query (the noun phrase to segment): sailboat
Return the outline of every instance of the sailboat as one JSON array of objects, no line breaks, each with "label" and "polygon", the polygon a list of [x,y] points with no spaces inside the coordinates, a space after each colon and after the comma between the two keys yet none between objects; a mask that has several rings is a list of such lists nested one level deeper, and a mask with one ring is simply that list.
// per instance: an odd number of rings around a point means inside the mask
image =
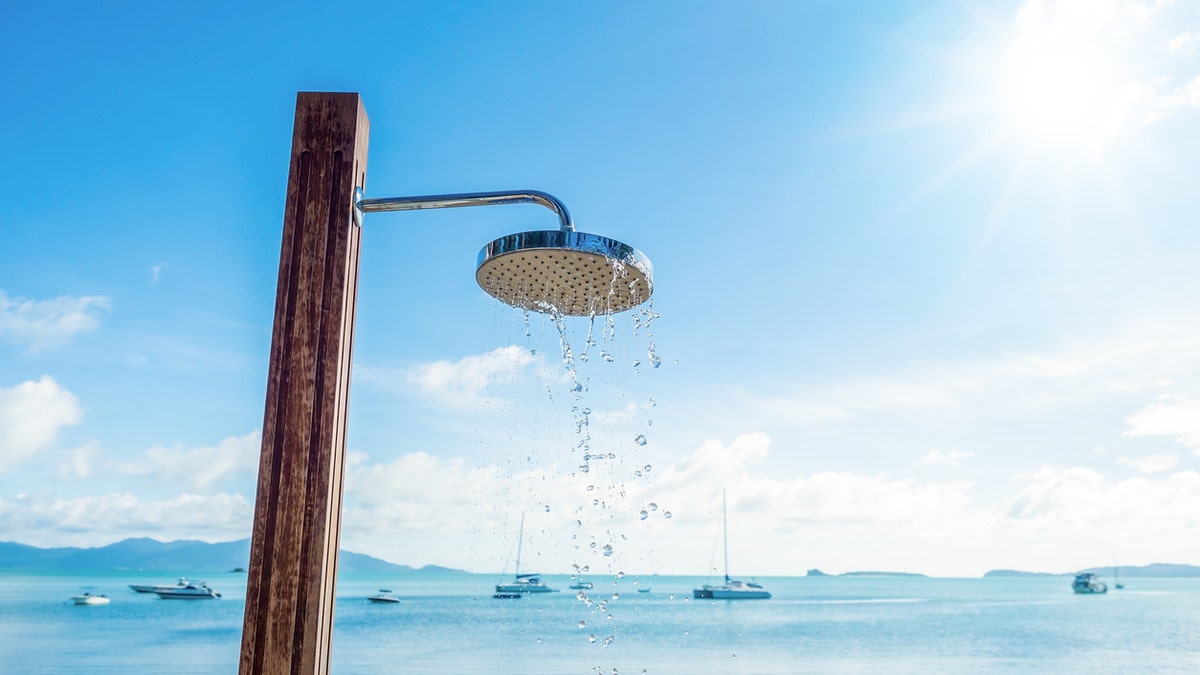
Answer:
[{"label": "sailboat", "polygon": [[514,582],[497,584],[494,597],[505,598],[520,597],[524,594],[554,592],[558,590],[549,587],[540,579],[540,575],[533,573],[520,573],[521,552],[523,541],[524,513],[522,514],[517,552]]},{"label": "sailboat", "polygon": [[745,582],[733,579],[729,577],[726,502],[725,492],[723,489],[722,510],[723,536],[724,542],[724,563],[725,567],[724,584],[720,585],[705,584],[699,588],[693,590],[694,599],[725,599],[729,600],[742,599],[769,599],[772,595],[756,582]]}]

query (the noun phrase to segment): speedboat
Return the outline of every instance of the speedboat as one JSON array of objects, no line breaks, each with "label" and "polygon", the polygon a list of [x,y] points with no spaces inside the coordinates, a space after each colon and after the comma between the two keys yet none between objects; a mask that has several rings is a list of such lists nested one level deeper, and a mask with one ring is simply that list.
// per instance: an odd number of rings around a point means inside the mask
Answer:
[{"label": "speedboat", "polygon": [[175,586],[138,585],[130,584],[129,587],[136,592],[141,593],[154,593],[160,590],[169,590],[175,588],[180,588],[188,586],[188,580],[182,576]]},{"label": "speedboat", "polygon": [[106,605],[110,603],[110,599],[102,594],[98,595],[94,595],[89,592],[85,592],[84,594],[77,596],[73,596],[72,599],[75,605]]},{"label": "speedboat", "polygon": [[208,587],[205,582],[190,582],[185,585],[173,587],[162,587],[156,588],[154,592],[161,598],[166,599],[204,599],[217,598],[221,597],[219,593]]},{"label": "speedboat", "polygon": [[1072,584],[1073,591],[1077,594],[1103,594],[1107,592],[1107,584],[1102,581],[1099,576],[1093,573],[1081,573],[1076,575]]},{"label": "speedboat", "polygon": [[724,551],[725,567],[724,584],[720,585],[703,584],[700,588],[693,589],[693,598],[698,599],[722,599],[726,600],[749,599],[770,599],[772,595],[759,584],[753,581],[747,582],[731,579],[728,573],[728,548],[725,494],[723,490],[722,528],[724,540]]},{"label": "speedboat", "polygon": [[392,591],[388,589],[380,589],[378,594],[367,597],[368,601],[375,603],[399,603],[399,598],[392,594]]},{"label": "speedboat", "polygon": [[594,584],[591,582],[579,580],[577,583],[570,585],[569,589],[570,588],[574,590],[589,590],[594,588]]}]

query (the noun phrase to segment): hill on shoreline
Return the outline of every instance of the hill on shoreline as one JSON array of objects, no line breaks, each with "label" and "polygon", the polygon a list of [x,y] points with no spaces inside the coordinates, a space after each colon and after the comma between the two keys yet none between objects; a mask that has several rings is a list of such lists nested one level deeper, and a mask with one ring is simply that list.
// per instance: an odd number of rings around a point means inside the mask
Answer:
[{"label": "hill on shoreline", "polygon": [[[60,548],[42,548],[11,542],[0,542],[0,570],[29,571],[166,571],[225,572],[249,567],[250,539],[212,543],[195,540],[180,540],[163,542],[150,538],[130,538],[101,547],[91,548],[64,547]],[[419,568],[391,563],[368,555],[341,550],[338,559],[338,572],[366,573],[460,572],[453,569],[429,565]]]},{"label": "hill on shoreline", "polygon": [[1030,572],[1014,570],[991,570],[982,576],[987,577],[1020,577],[1049,576],[1062,577],[1073,576],[1078,573],[1092,573],[1105,577],[1114,577],[1114,569],[1119,577],[1138,578],[1154,577],[1167,578],[1200,577],[1200,566],[1182,564],[1154,563],[1149,565],[1139,566],[1103,566],[1084,569],[1073,572],[1052,573],[1040,572]]}]

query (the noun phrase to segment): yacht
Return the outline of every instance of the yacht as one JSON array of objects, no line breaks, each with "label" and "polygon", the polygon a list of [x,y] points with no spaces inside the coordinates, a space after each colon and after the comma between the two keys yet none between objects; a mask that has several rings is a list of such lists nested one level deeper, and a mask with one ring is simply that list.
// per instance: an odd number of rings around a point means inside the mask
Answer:
[{"label": "yacht", "polygon": [[1077,594],[1102,594],[1107,593],[1108,588],[1106,584],[1101,580],[1099,576],[1093,573],[1081,573],[1076,575],[1072,584],[1073,591]]},{"label": "yacht", "polygon": [[770,599],[772,595],[759,584],[753,581],[745,582],[731,578],[728,573],[728,552],[726,502],[725,492],[723,489],[722,514],[724,549],[724,562],[725,566],[724,585],[715,585],[705,584],[698,588],[693,590],[693,598],[698,599],[723,599],[727,600],[746,599]]},{"label": "yacht", "polygon": [[378,594],[366,598],[372,603],[377,603],[381,604],[386,603],[399,603],[399,598],[392,594],[392,591],[388,589],[380,589]]},{"label": "yacht", "polygon": [[540,579],[540,575],[533,573],[520,574],[520,565],[523,536],[524,514],[522,514],[517,551],[515,577],[511,583],[502,583],[495,585],[496,597],[506,597],[513,594],[524,594],[554,592],[558,590],[549,587]]},{"label": "yacht", "polygon": [[200,599],[221,598],[220,594],[207,586],[205,582],[190,582],[185,585],[173,587],[162,587],[156,588],[154,592],[161,598],[166,599]]},{"label": "yacht", "polygon": [[85,592],[84,594],[77,596],[73,596],[72,600],[75,605],[106,605],[110,603],[110,599],[102,594],[98,595],[94,595],[89,592]]},{"label": "yacht", "polygon": [[593,582],[580,580],[575,583],[570,585],[570,589],[577,590],[589,590],[594,588]]}]

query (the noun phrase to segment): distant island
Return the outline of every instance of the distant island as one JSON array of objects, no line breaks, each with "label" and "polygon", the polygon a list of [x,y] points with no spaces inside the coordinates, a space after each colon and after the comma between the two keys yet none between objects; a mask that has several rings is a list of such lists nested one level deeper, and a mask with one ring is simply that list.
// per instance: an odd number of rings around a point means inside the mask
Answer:
[{"label": "distant island", "polygon": [[857,571],[847,572],[835,575],[828,574],[814,568],[807,571],[806,576],[813,577],[844,576],[867,576],[890,577],[926,577],[927,575],[918,573],[900,572],[872,571]]},{"label": "distant island", "polygon": [[1154,563],[1143,566],[1103,566],[1074,571],[1058,573],[1032,572],[1004,569],[992,570],[982,575],[986,577],[1025,577],[1048,576],[1060,577],[1073,576],[1078,573],[1091,573],[1103,576],[1113,576],[1115,569],[1120,577],[1138,578],[1155,577],[1173,578],[1192,577],[1200,577],[1200,566],[1182,564]]},{"label": "distant island", "polygon": [[[213,543],[195,540],[182,540],[163,542],[150,538],[130,538],[97,548],[42,548],[11,542],[0,542],[0,570],[25,571],[139,571],[244,572],[249,565],[250,539]],[[394,564],[368,555],[340,550],[337,571],[355,573],[392,573],[467,572],[428,564],[420,568]]]}]

